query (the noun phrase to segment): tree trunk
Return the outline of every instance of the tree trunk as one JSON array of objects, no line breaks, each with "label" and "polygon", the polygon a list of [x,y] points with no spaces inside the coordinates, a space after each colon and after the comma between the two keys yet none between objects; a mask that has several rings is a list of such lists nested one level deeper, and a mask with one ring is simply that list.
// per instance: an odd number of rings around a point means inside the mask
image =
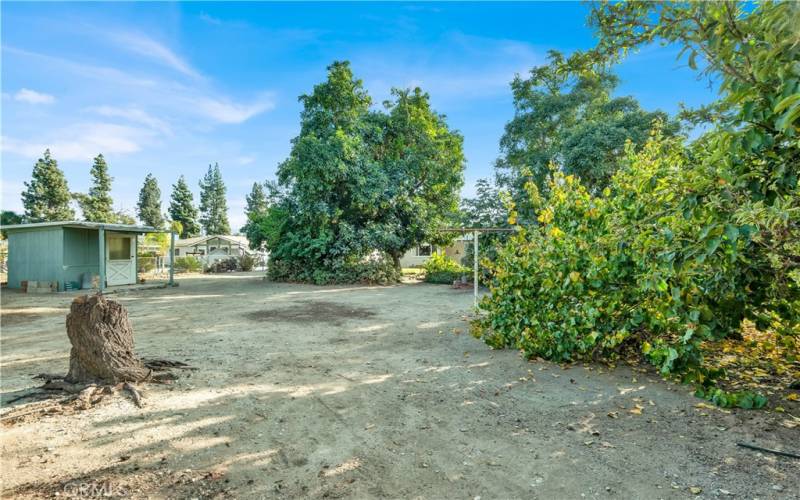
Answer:
[{"label": "tree trunk", "polygon": [[400,273],[402,272],[401,258],[401,254],[393,252],[390,253],[390,254],[392,258],[394,267],[397,272]]},{"label": "tree trunk", "polygon": [[134,353],[133,330],[125,307],[118,302],[107,299],[101,294],[91,296],[87,295],[78,297],[72,303],[71,308],[66,320],[67,333],[72,345],[69,372],[65,378],[66,382],[75,383],[105,382],[109,383],[145,381],[150,378],[151,372]]}]

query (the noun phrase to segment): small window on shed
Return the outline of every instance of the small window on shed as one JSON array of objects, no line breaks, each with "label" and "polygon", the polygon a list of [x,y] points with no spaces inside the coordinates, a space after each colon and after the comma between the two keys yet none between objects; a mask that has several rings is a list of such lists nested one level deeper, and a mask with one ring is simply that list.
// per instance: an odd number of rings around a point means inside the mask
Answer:
[{"label": "small window on shed", "polygon": [[129,260],[131,257],[131,238],[109,238],[109,260]]}]

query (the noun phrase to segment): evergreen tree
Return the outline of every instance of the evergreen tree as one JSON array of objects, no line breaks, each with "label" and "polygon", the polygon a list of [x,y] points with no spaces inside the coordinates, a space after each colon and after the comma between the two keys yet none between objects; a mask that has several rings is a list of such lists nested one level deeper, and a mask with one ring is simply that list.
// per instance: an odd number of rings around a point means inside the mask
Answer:
[{"label": "evergreen tree", "polygon": [[200,233],[200,227],[197,220],[198,213],[196,208],[193,203],[193,196],[185,179],[184,176],[180,176],[177,182],[173,187],[169,209],[169,214],[173,221],[179,222],[181,226],[180,237],[185,238],[196,236]]},{"label": "evergreen tree", "polygon": [[85,221],[98,222],[112,223],[116,221],[117,217],[113,210],[113,201],[110,194],[112,179],[108,173],[108,167],[102,153],[95,158],[90,172],[94,183],[87,194],[78,194],[76,197],[83,213]]},{"label": "evergreen tree", "polygon": [[22,201],[25,211],[25,217],[30,222],[41,222],[71,220],[75,218],[74,210],[70,206],[71,195],[63,172],[58,168],[57,161],[51,157],[49,149],[44,152],[44,158],[40,158],[34,166],[30,183],[24,182],[26,188],[22,195]]},{"label": "evergreen tree", "polygon": [[[0,214],[0,226],[4,226],[20,224],[24,222],[24,220],[22,216],[13,211],[7,210],[3,210]],[[0,235],[3,238],[7,238],[7,232],[4,230],[0,230]]]},{"label": "evergreen tree", "polygon": [[268,206],[267,199],[262,184],[255,182],[251,191],[246,197],[246,205],[245,214],[247,218],[247,222],[241,230],[248,238],[251,247],[256,248],[261,245],[257,242],[259,239],[257,234],[260,230],[256,221],[266,214]]},{"label": "evergreen tree", "polygon": [[148,174],[145,179],[144,184],[139,194],[139,200],[137,206],[137,214],[142,222],[147,225],[158,228],[162,228],[165,222],[161,209],[161,192],[158,186],[157,181],[152,174]]},{"label": "evergreen tree", "polygon": [[209,165],[208,171],[200,183],[201,192],[200,197],[200,222],[206,234],[211,235],[229,234],[231,231],[227,214],[226,188],[223,182],[218,164],[216,162],[213,166]]}]

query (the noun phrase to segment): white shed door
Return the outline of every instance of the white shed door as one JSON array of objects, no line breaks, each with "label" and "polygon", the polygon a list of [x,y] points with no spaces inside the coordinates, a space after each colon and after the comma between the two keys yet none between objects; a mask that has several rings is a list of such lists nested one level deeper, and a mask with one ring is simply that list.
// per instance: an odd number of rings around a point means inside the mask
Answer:
[{"label": "white shed door", "polygon": [[113,234],[108,234],[106,245],[106,280],[108,286],[131,284],[136,283],[135,243],[132,236]]}]

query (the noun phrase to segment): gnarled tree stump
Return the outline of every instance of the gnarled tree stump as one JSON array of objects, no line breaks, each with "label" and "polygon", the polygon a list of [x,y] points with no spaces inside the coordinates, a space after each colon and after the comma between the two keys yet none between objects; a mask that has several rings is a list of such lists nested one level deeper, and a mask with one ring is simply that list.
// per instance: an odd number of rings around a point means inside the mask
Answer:
[{"label": "gnarled tree stump", "polygon": [[72,345],[70,356],[70,366],[65,381],[73,384],[82,383],[104,382],[109,383],[145,381],[150,378],[151,372],[134,353],[133,331],[126,308],[118,302],[106,299],[102,294],[79,296],[72,302],[70,311],[66,320],[67,333]]}]

